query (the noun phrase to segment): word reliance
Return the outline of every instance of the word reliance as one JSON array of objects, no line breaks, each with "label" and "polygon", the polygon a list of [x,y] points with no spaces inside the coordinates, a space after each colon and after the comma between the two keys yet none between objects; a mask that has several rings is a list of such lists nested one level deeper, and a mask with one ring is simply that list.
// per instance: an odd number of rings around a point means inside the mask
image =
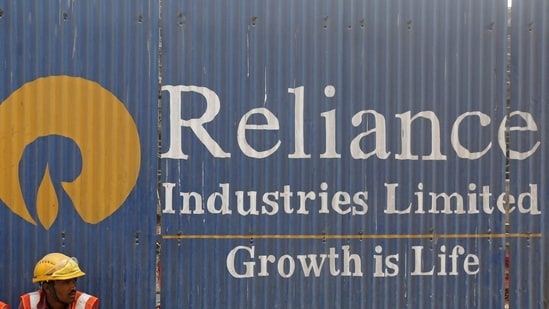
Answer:
[{"label": "word reliance", "polygon": [[[469,111],[458,115],[451,124],[443,125],[434,111],[421,111],[412,115],[411,111],[406,111],[392,115],[395,120],[388,123],[387,116],[375,110],[368,109],[356,112],[348,122],[355,128],[367,127],[369,129],[349,137],[348,152],[352,159],[367,159],[375,156],[379,159],[389,159],[392,155],[395,160],[425,161],[448,160],[448,154],[442,152],[441,144],[448,139],[455,155],[458,159],[477,160],[487,155],[493,147],[492,141],[486,141],[476,149],[469,149],[467,135],[462,133],[472,123],[476,123],[481,130],[492,131],[492,117],[480,111]],[[206,87],[187,85],[164,85],[161,90],[169,94],[169,144],[169,149],[160,156],[165,159],[184,160],[191,159],[182,147],[182,129],[189,129],[214,158],[230,158],[233,154],[225,150],[227,145],[221,145],[206,128],[215,126],[217,117],[223,106],[216,92]],[[288,106],[293,112],[293,119],[283,119],[283,124],[293,123],[293,132],[289,136],[289,141],[276,140],[262,149],[256,149],[247,141],[247,136],[255,133],[260,134],[264,131],[278,131],[281,127],[279,117],[266,107],[252,108],[239,118],[236,128],[222,128],[234,132],[238,147],[243,155],[256,159],[264,159],[276,153],[284,141],[288,143],[288,149],[293,148],[293,152],[287,154],[287,159],[309,159],[313,155],[307,152],[305,146],[310,144],[311,137],[306,134],[305,125],[306,106],[304,86],[288,89],[288,94],[293,97],[293,104],[288,102]],[[498,124],[496,142],[499,146],[502,155],[506,155],[513,160],[525,160],[536,152],[541,143],[536,122],[530,113],[519,111],[512,111],[503,117]],[[325,129],[324,152],[317,155],[321,159],[340,159],[342,151],[336,130],[339,121],[337,108],[320,113],[318,117]],[[184,93],[201,95],[205,103],[205,109],[202,115],[187,119],[182,119]],[[425,136],[424,132],[412,124],[423,121],[430,126],[430,152],[426,154],[416,154],[412,152],[413,136]],[[521,135],[520,139],[532,141],[525,149],[506,149],[506,131]],[[394,154],[388,149],[389,129],[400,127],[398,134],[393,134],[398,140],[400,151]],[[330,98],[335,95],[335,86],[329,85],[324,88],[325,97]],[[370,141],[373,149],[364,150],[363,145]],[[449,128],[447,134],[443,136],[442,132],[444,128]],[[505,123],[517,123],[508,128]],[[315,131],[313,138],[317,139],[318,135]],[[262,118],[262,123],[255,123]],[[226,125],[219,121],[218,125]]]}]

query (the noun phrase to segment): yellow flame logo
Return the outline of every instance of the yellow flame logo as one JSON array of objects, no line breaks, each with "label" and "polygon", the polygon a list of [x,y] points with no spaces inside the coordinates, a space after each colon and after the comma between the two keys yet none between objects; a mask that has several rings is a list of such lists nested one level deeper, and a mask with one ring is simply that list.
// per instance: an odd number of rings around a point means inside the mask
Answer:
[{"label": "yellow flame logo", "polygon": [[[62,187],[68,195],[81,218],[87,223],[96,224],[105,219],[121,207],[135,185],[138,177],[140,164],[140,145],[138,131],[131,115],[123,104],[113,94],[96,83],[82,78],[66,76],[49,76],[29,82],[11,94],[0,106],[0,198],[16,215],[37,226],[36,220],[31,216],[24,200],[19,177],[19,165],[26,146],[42,136],[57,135],[71,139],[79,147],[82,158],[82,166],[80,174],[71,182],[61,182]],[[41,224],[47,229],[51,227],[57,217],[59,210],[59,203],[51,177],[49,167],[47,166],[38,189],[36,204],[36,212]]]}]

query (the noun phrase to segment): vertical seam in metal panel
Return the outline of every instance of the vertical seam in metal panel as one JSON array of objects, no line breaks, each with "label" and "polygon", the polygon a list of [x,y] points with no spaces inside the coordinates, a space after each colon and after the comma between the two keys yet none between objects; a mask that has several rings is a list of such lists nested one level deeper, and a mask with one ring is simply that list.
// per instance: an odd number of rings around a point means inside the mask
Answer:
[{"label": "vertical seam in metal panel", "polygon": [[506,98],[505,115],[506,113],[505,132],[505,214],[505,233],[506,237],[505,241],[504,264],[504,304],[505,308],[509,308],[510,304],[510,289],[508,279],[510,275],[510,243],[508,237],[510,230],[510,209],[509,205],[510,191],[510,180],[511,176],[510,167],[510,125],[509,120],[511,105],[511,54],[512,50],[511,46],[512,38],[512,24],[511,7],[506,7],[506,24],[507,32],[505,36],[505,47],[506,45],[505,55],[506,75],[505,73]]},{"label": "vertical seam in metal panel", "polygon": [[157,88],[158,86],[157,105],[157,153],[156,151],[157,159],[157,200],[156,223],[156,238],[155,283],[156,308],[161,308],[161,274],[159,270],[161,269],[161,250],[162,246],[161,243],[162,225],[161,206],[159,192],[161,184],[161,175],[162,177],[161,169],[162,167],[160,158],[162,143],[161,131],[162,127],[162,115],[161,111],[162,93],[163,51],[163,21],[162,17],[163,7],[163,0],[158,0],[158,49],[158,60],[157,58],[158,71]]}]

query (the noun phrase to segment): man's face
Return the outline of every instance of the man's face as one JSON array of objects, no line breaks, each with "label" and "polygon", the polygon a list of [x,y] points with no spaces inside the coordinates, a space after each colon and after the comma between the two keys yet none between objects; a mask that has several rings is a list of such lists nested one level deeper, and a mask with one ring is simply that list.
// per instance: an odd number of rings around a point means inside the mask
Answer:
[{"label": "man's face", "polygon": [[52,282],[48,284],[47,293],[51,296],[48,299],[49,302],[52,297],[53,301],[60,302],[67,304],[73,303],[75,297],[76,289],[76,279],[69,279],[67,280],[57,280]]}]

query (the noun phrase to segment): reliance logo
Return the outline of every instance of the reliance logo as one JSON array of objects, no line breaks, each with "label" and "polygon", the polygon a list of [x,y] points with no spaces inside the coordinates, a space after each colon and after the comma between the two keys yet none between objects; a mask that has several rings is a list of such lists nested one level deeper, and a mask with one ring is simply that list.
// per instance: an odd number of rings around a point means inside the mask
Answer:
[{"label": "reliance logo", "polygon": [[[37,220],[30,213],[24,198],[20,179],[19,166],[26,147],[38,139],[50,136],[61,136],[72,140],[80,150],[82,165],[77,176],[73,179],[61,182],[61,186],[71,200],[77,212],[84,221],[91,224],[97,224],[111,215],[122,205],[135,185],[139,174],[141,156],[139,135],[135,122],[123,103],[110,92],[98,84],[82,78],[66,76],[49,76],[29,82],[11,94],[0,106],[0,198],[16,215],[37,226]],[[36,215],[44,229],[49,229],[57,217],[60,205],[50,174],[50,170],[47,164],[45,171],[36,171],[43,174],[36,196]]]}]

